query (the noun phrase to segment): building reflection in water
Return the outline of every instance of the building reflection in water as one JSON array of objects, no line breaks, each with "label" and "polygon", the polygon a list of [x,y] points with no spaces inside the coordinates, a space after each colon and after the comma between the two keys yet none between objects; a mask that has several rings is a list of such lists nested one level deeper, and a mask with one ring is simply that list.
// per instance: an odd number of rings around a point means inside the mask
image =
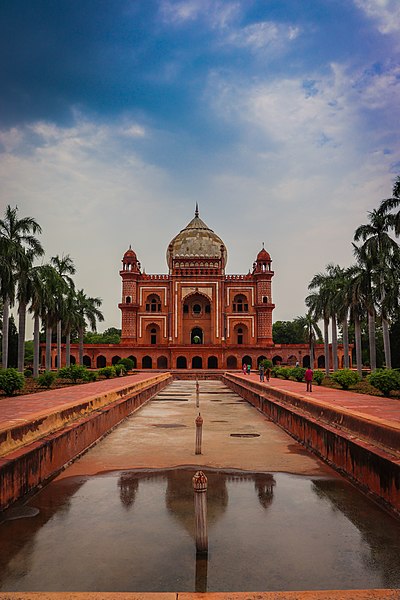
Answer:
[{"label": "building reflection in water", "polygon": [[[172,470],[147,472],[122,472],[118,480],[118,484],[121,503],[128,509],[132,508],[139,489],[140,480],[162,479],[166,481],[165,502],[168,513],[187,531],[195,544],[194,495],[192,479],[195,470],[189,469],[174,469]],[[207,500],[207,516],[208,526],[212,536],[212,528],[221,518],[227,509],[229,497],[227,483],[245,481],[254,481],[254,488],[260,504],[264,509],[268,509],[273,500],[273,493],[276,483],[273,475],[266,473],[249,473],[203,469],[208,479]],[[195,592],[207,592],[208,556],[198,556],[195,551],[194,555],[195,565]]]}]

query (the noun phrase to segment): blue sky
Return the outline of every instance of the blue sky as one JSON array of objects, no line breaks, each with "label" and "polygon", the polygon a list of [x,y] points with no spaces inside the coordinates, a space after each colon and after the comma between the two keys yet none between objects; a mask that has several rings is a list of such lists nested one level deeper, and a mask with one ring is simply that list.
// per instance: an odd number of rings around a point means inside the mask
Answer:
[{"label": "blue sky", "polygon": [[247,272],[263,242],[273,258],[275,319],[290,319],[305,312],[304,299],[310,278],[332,261],[347,266],[353,261],[351,243],[355,228],[366,221],[368,212],[391,193],[393,181],[400,172],[400,2],[396,0],[107,0],[4,0],[0,5],[0,148],[1,206],[18,205],[21,214],[34,216],[43,227],[42,239],[47,255],[71,254],[77,267],[76,283],[90,295],[102,297],[106,323],[101,327],[119,326],[120,260],[130,243],[148,273],[166,273],[165,251],[171,238],[191,220],[198,201],[202,218],[224,240],[228,249],[227,273]]}]

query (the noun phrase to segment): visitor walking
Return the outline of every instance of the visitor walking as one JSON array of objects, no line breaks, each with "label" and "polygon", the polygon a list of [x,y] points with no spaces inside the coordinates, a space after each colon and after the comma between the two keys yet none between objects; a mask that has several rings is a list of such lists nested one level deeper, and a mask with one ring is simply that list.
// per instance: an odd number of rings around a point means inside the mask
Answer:
[{"label": "visitor walking", "polygon": [[265,370],[265,377],[267,382],[269,382],[270,378],[271,371],[270,367],[267,367]]},{"label": "visitor walking", "polygon": [[247,374],[247,367],[246,363],[243,363],[242,368],[244,376],[245,375]]},{"label": "visitor walking", "polygon": [[312,386],[313,372],[311,368],[309,367],[308,367],[305,373],[305,379],[307,387],[306,390],[308,392],[312,392]]},{"label": "visitor walking", "polygon": [[251,370],[251,366],[249,363],[247,366],[247,374],[250,375]]},{"label": "visitor walking", "polygon": [[264,382],[264,365],[261,363],[260,362],[259,369],[260,382]]}]

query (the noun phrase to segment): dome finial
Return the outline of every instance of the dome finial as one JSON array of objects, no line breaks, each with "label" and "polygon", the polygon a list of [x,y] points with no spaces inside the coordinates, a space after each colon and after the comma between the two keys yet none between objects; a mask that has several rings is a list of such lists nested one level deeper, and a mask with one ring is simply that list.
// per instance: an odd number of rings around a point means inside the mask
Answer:
[{"label": "dome finial", "polygon": [[198,204],[196,201],[195,217],[199,217],[199,213]]}]

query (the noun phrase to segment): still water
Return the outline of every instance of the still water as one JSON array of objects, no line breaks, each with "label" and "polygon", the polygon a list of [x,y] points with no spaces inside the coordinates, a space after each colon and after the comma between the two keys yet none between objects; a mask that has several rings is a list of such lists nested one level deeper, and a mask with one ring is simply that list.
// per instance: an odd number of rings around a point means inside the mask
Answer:
[{"label": "still water", "polygon": [[54,481],[29,501],[27,506],[39,508],[38,515],[4,522],[0,526],[0,589],[10,591],[239,591],[380,588],[400,587],[400,523],[371,503],[345,481],[335,478],[298,476],[280,473],[268,474],[208,471],[208,524],[209,546],[208,560],[196,560],[194,533],[192,469],[162,471],[122,471],[88,477],[71,477]]}]

